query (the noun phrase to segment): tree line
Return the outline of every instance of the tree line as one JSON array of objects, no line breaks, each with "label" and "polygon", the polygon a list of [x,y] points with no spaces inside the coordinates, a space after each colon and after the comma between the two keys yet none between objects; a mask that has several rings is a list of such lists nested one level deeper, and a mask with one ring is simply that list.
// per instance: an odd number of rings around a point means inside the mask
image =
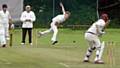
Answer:
[{"label": "tree line", "polygon": [[[59,7],[59,2],[62,2],[64,5],[66,9],[67,10],[71,12],[71,16],[69,20],[64,23],[64,25],[73,24],[79,25],[80,24],[85,25],[83,24],[88,25],[89,25],[93,23],[93,22],[97,20],[97,15],[96,0],[24,0],[24,5],[30,4],[32,6],[32,10],[36,13],[37,19],[36,24],[35,22],[35,27],[47,27],[51,21],[52,18],[57,15],[61,13],[62,13],[61,10],[60,5]],[[113,21],[110,21],[114,23],[111,23],[111,27],[113,27],[117,25],[119,28],[120,22],[119,24],[120,18],[120,12],[117,11],[120,11],[120,7],[117,6],[120,6],[119,1],[120,0],[99,0],[99,9],[98,7],[99,12],[103,12],[104,11],[109,14],[111,20]],[[118,3],[115,5],[113,4]],[[111,6],[112,5],[114,6]]]}]

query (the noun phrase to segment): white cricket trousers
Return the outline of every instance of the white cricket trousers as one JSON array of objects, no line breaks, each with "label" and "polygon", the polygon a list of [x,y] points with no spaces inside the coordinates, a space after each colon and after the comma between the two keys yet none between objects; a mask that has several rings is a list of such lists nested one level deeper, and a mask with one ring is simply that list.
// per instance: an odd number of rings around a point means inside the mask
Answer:
[{"label": "white cricket trousers", "polygon": [[44,31],[40,33],[45,34],[53,31],[53,35],[51,39],[51,41],[54,41],[52,42],[57,41],[57,37],[58,29],[54,22],[51,23],[51,28],[45,31]]},{"label": "white cricket trousers", "polygon": [[9,24],[5,23],[3,23],[4,28],[5,32],[5,38],[9,38]]},{"label": "white cricket trousers", "polygon": [[0,34],[0,46],[5,45],[3,44],[7,44],[6,43],[5,35],[4,34]]},{"label": "white cricket trousers", "polygon": [[99,57],[100,52],[101,48],[100,50],[101,44],[101,43],[98,36],[90,33],[85,33],[85,38],[87,41],[89,45],[89,48],[94,48],[94,46],[97,50],[96,51],[96,56],[95,61],[98,60],[102,59]]}]

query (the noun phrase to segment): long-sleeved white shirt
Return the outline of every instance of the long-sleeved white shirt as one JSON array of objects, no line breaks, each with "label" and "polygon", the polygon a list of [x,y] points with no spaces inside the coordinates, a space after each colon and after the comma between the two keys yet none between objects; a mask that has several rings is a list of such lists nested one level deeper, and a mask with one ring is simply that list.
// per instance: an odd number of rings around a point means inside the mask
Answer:
[{"label": "long-sleeved white shirt", "polygon": [[[21,15],[20,20],[23,22],[22,27],[23,28],[33,28],[33,23],[36,19],[36,17],[33,11],[30,11],[29,13],[26,11],[24,11]],[[25,21],[27,20],[31,20],[31,22]]]},{"label": "long-sleeved white shirt", "polygon": [[8,10],[5,12],[2,10],[0,12],[0,17],[1,23],[5,24],[9,24],[9,19],[11,19],[11,16]]}]

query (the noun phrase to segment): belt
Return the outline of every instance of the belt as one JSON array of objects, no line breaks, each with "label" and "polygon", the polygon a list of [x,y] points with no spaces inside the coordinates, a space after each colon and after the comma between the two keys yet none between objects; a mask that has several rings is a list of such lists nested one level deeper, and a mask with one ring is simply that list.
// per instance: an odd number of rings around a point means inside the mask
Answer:
[{"label": "belt", "polygon": [[87,32],[85,33],[89,33],[95,35],[97,35],[95,33],[91,32]]}]

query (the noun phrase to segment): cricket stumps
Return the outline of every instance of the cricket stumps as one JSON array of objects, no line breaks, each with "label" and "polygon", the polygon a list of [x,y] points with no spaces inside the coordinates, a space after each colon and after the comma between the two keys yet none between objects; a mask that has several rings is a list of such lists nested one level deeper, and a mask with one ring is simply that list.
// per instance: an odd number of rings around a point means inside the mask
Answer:
[{"label": "cricket stumps", "polygon": [[114,52],[115,48],[114,50],[116,43],[117,42],[111,41],[109,41],[105,43],[107,52],[107,58],[106,56],[107,60],[107,63],[110,64],[110,65],[112,68],[115,64],[115,62]]}]

